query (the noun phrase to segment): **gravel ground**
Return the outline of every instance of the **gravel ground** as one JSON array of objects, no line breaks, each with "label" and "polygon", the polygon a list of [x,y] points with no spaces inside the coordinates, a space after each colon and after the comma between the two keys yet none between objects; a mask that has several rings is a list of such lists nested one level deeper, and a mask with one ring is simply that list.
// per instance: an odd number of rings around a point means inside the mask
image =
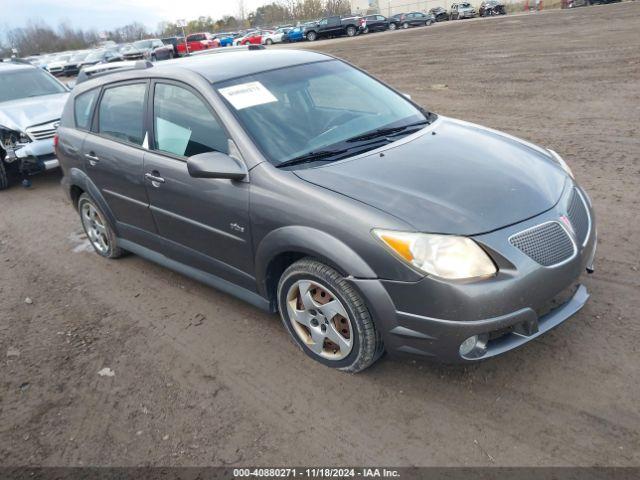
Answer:
[{"label": "gravel ground", "polygon": [[[353,465],[638,465],[640,461],[640,399],[638,237],[640,86],[640,4],[628,3],[563,11],[441,24],[430,27],[305,45],[337,55],[381,77],[432,110],[504,130],[560,151],[592,196],[600,225],[596,275],[583,278],[593,296],[585,309],[561,327],[521,349],[494,360],[469,367],[449,367],[386,358],[361,375],[336,373],[307,359],[288,338],[278,318],[134,256],[108,262],[89,252],[76,214],[65,201],[56,171],[35,178],[31,190],[16,186],[0,194],[0,463],[4,465]],[[114,376],[97,374],[106,367]]]}]

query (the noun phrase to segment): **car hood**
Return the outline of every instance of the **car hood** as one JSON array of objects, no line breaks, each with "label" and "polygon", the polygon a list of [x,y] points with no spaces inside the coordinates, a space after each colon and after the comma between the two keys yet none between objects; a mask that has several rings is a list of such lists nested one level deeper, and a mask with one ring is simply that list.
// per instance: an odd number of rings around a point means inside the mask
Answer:
[{"label": "car hood", "polygon": [[567,176],[546,150],[505,134],[469,123],[440,117],[432,126],[371,153],[314,168],[295,170],[295,174],[308,182],[340,193],[386,212],[410,224],[416,231],[464,235],[473,235],[492,231],[533,217],[553,207],[561,196]]},{"label": "car hood", "polygon": [[27,127],[38,125],[60,119],[64,105],[68,96],[68,92],[63,93],[33,97],[5,102],[0,103],[0,125],[12,129],[24,131]]}]

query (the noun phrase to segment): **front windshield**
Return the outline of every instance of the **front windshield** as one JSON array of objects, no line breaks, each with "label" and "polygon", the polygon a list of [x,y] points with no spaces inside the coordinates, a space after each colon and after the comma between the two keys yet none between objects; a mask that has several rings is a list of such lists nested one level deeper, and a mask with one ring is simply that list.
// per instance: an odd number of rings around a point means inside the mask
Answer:
[{"label": "front windshield", "polygon": [[[424,114],[403,97],[362,72],[338,60],[331,60],[280,69],[243,77],[215,84],[218,91],[270,162],[276,165],[284,163],[313,152],[348,148],[350,153],[355,138],[382,129],[403,127],[428,122]],[[391,139],[385,138],[369,141],[365,144],[375,149],[375,143]]]},{"label": "front windshield", "polygon": [[63,86],[48,74],[37,68],[30,68],[8,73],[0,74],[0,102],[3,102],[25,98],[53,94],[62,93],[66,91]]},{"label": "front windshield", "polygon": [[142,49],[151,48],[152,44],[153,43],[149,40],[144,40],[140,41],[137,41],[133,43],[133,46],[139,49]]},{"label": "front windshield", "polygon": [[90,62],[92,61],[96,61],[101,60],[106,53],[105,51],[97,51],[88,55],[85,59],[85,60]]},{"label": "front windshield", "polygon": [[70,60],[70,61],[77,62],[84,60],[88,55],[88,52],[82,52],[84,53],[79,53],[72,56]]}]

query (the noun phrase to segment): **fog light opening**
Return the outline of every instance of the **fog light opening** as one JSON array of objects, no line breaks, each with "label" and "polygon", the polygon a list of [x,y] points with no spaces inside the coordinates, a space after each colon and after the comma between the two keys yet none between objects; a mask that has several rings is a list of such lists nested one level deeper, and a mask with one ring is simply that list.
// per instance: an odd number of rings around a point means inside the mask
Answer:
[{"label": "fog light opening", "polygon": [[459,348],[459,352],[462,357],[467,358],[478,358],[483,356],[486,351],[487,347],[487,335],[473,335],[462,342]]}]

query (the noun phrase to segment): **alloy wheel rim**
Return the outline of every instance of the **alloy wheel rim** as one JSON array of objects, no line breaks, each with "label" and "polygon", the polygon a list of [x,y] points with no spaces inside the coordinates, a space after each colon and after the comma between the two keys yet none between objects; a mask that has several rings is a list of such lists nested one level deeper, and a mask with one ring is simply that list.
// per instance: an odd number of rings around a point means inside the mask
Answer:
[{"label": "alloy wheel rim", "polygon": [[109,240],[107,234],[107,230],[105,222],[100,213],[92,204],[87,202],[82,205],[81,214],[82,222],[88,237],[92,245],[101,253],[106,253],[109,249]]},{"label": "alloy wheel rim", "polygon": [[290,287],[286,297],[287,309],[291,324],[298,338],[315,354],[328,360],[339,361],[348,356],[353,347],[353,329],[351,320],[342,302],[326,288],[316,282],[305,280],[301,280],[296,282]]}]

